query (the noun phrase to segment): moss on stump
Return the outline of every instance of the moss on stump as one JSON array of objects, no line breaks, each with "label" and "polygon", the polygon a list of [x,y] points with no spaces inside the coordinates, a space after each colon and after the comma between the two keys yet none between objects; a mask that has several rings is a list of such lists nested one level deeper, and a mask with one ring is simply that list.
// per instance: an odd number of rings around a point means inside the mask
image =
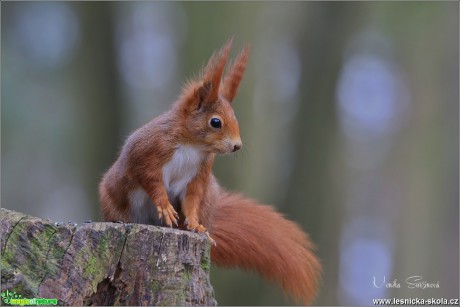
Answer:
[{"label": "moss on stump", "polygon": [[139,224],[105,223],[84,223],[79,225],[67,223],[57,223],[1,208],[1,291],[13,291],[25,298],[57,298],[59,305],[216,305],[213,289],[209,281],[210,253],[209,243],[205,236],[179,230]]}]

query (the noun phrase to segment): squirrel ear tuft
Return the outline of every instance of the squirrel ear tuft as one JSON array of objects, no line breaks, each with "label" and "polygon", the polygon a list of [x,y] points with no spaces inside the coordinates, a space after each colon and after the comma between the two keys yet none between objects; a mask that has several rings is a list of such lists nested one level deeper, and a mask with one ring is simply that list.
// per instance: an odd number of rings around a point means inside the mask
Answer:
[{"label": "squirrel ear tuft", "polygon": [[210,82],[210,90],[206,98],[207,101],[210,102],[217,100],[220,85],[222,76],[229,53],[234,38],[230,38],[227,42],[218,52],[213,54],[205,68],[203,74],[203,78],[204,85]]},{"label": "squirrel ear tuft", "polygon": [[246,46],[242,51],[237,57],[234,62],[230,70],[226,75],[224,81],[222,93],[222,96],[228,100],[229,102],[233,101],[237,93],[238,87],[245,71],[249,56],[249,46]]},{"label": "squirrel ear tuft", "polygon": [[199,100],[198,104],[197,109],[200,109],[203,103],[210,100],[208,98],[211,92],[212,88],[213,87],[211,82],[207,81],[206,81],[199,87],[197,92],[198,94],[198,100]]}]

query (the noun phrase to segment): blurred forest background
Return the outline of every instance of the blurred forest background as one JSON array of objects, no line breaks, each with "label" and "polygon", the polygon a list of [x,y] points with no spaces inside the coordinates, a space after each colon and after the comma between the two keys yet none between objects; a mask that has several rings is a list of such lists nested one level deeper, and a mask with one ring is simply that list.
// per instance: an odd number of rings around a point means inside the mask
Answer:
[{"label": "blurred forest background", "polygon": [[[459,182],[458,171],[459,29],[458,2],[59,2],[1,2],[1,203],[4,207],[57,221],[101,220],[98,204],[97,187],[102,174],[113,163],[124,140],[132,131],[166,110],[177,97],[183,83],[199,71],[213,52],[234,34],[233,57],[247,42],[252,46],[249,65],[234,106],[241,125],[244,152],[218,158],[214,171],[224,186],[273,205],[309,233],[316,244],[324,267],[323,284],[316,305],[372,305],[372,298],[454,298],[459,296]],[[211,279],[219,305],[278,305],[293,304],[278,288],[251,273],[213,267]],[[408,289],[404,279],[415,275],[430,283],[439,283],[439,289]],[[398,279],[401,289],[379,287],[385,278],[386,283]]]}]

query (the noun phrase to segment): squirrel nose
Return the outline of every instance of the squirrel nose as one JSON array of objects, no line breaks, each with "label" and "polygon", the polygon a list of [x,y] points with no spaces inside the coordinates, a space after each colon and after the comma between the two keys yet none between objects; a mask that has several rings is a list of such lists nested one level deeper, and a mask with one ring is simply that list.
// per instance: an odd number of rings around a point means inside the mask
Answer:
[{"label": "squirrel nose", "polygon": [[241,149],[242,145],[241,143],[237,143],[239,144],[235,144],[233,149],[233,153],[234,152],[238,150]]}]

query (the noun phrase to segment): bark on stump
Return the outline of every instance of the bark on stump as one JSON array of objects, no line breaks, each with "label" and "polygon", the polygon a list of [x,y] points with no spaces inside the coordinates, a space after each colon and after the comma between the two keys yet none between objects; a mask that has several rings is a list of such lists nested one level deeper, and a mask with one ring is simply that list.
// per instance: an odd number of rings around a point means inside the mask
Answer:
[{"label": "bark on stump", "polygon": [[204,235],[172,229],[138,224],[104,223],[85,223],[78,225],[70,223],[57,223],[1,208],[1,292],[13,291],[25,298],[57,298],[59,305],[216,305],[213,289],[209,281],[210,261],[210,245]]}]

